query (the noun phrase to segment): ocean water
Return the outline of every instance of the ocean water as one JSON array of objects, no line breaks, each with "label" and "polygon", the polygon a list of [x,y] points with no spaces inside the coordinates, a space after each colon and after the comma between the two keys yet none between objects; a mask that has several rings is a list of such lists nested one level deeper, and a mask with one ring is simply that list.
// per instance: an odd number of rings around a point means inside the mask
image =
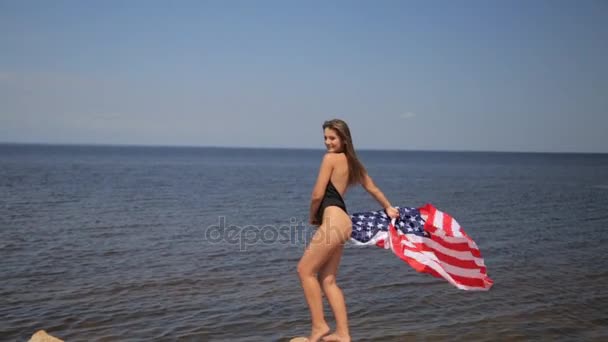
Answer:
[{"label": "ocean water", "polygon": [[[313,229],[306,225],[310,195],[323,150],[304,150],[93,146],[3,145],[0,149],[0,341],[25,341],[39,328],[68,341],[283,341],[309,332],[309,315],[295,269]],[[337,278],[346,298],[353,341],[383,341],[608,340],[608,154],[551,154],[363,151],[358,154],[373,178],[394,205],[417,207],[429,202],[454,216],[479,246],[495,286],[488,292],[464,292],[442,280],[418,273],[382,248],[347,246]],[[352,188],[345,197],[349,212],[377,210],[380,206],[361,188]],[[328,322],[335,325],[327,303]]]}]

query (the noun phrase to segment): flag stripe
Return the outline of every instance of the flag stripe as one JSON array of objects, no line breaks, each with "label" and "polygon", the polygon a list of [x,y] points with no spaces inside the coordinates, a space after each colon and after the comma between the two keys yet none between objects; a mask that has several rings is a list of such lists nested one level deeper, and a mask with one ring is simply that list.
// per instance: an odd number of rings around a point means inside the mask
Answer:
[{"label": "flag stripe", "polygon": [[433,260],[437,262],[447,270],[451,273],[464,276],[476,277],[476,275],[485,274],[487,269],[484,266],[480,267],[473,263],[469,262],[463,262],[456,259],[443,256],[440,253],[429,251],[410,249],[406,247],[401,250],[401,254],[410,253],[418,253],[424,257]]},{"label": "flag stripe", "polygon": [[419,248],[423,248],[428,251],[436,251],[444,255],[452,257],[460,260],[467,261],[473,261],[476,265],[480,266],[484,266],[484,262],[483,259],[477,257],[470,251],[462,251],[449,249],[438,243],[435,240],[417,236],[407,236],[407,240],[415,244]]},{"label": "flag stripe", "polygon": [[463,237],[458,239],[439,236],[431,235],[430,239],[448,249],[459,251],[467,251],[477,258],[481,258],[481,254],[476,245],[471,245],[470,241]]},{"label": "flag stripe", "polygon": [[448,215],[443,215],[443,213],[441,213],[443,218],[442,226],[447,236],[454,236],[454,235],[452,228],[452,218]]},{"label": "flag stripe", "polygon": [[458,222],[452,218],[452,229],[455,237],[460,238],[461,238],[464,236],[460,226]]},{"label": "flag stripe", "polygon": [[419,253],[422,257],[430,259],[435,261],[451,273],[464,276],[474,276],[476,274],[485,274],[485,266],[476,264],[476,260],[462,260],[439,252],[422,243],[416,244],[414,248],[406,246],[403,242],[409,238],[407,235],[397,236],[395,227],[390,227],[389,233],[393,235],[392,242],[393,251],[397,253],[399,257],[406,254]]},{"label": "flag stripe", "polygon": [[463,260],[456,258],[450,256],[429,248],[423,245],[419,245],[418,248],[410,248],[406,246],[402,246],[402,251],[408,251],[417,252],[423,254],[434,255],[433,259],[438,261],[443,264],[452,265],[457,268],[464,269],[474,270],[477,272],[485,272],[485,266],[479,265],[474,261],[470,260]]},{"label": "flag stripe", "polygon": [[420,272],[429,273],[437,277],[444,278],[453,284],[461,284],[470,287],[485,287],[492,283],[487,281],[487,277],[473,277],[463,276],[451,273],[446,270],[434,260],[426,258],[420,254],[407,252],[406,257],[408,263],[413,260],[419,264]]},{"label": "flag stripe", "polygon": [[436,229],[443,230],[443,216],[441,212],[439,212],[435,211],[432,216],[433,216],[433,220],[431,222],[432,224]]},{"label": "flag stripe", "polygon": [[444,278],[453,285],[460,289],[467,290],[486,290],[493,285],[490,278],[469,278],[450,274],[446,271],[434,261],[420,256],[419,254],[413,253],[405,255],[402,259],[408,263],[413,268],[417,271],[423,273],[428,273],[438,278]]},{"label": "flag stripe", "polygon": [[478,248],[475,242],[463,232],[462,231],[463,237],[458,238],[446,236],[441,236],[441,239],[449,243],[459,243],[465,241],[467,241],[469,248],[478,250]]}]

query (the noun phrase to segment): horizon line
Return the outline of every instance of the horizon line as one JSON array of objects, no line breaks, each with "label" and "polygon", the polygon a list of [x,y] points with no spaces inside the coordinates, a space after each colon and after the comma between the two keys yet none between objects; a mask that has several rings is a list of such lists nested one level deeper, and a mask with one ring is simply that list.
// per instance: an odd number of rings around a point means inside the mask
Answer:
[{"label": "horizon line", "polygon": [[[305,150],[310,151],[323,150],[322,148],[306,147],[250,146],[233,146],[211,145],[180,145],[182,144],[173,145],[143,144],[105,143],[74,143],[70,142],[66,143],[46,142],[14,142],[0,141],[0,145],[24,145],[47,146],[80,146],[103,147],[139,147],[143,148],[148,147],[153,148],[197,148],[220,149],[241,149],[274,150]],[[513,151],[507,150],[503,151],[495,150],[462,150],[424,149],[406,149],[384,148],[357,148],[356,151],[368,151],[372,152],[376,151],[399,152],[417,152],[440,153],[492,153],[547,154],[608,154],[608,152],[584,152],[562,151]]]}]

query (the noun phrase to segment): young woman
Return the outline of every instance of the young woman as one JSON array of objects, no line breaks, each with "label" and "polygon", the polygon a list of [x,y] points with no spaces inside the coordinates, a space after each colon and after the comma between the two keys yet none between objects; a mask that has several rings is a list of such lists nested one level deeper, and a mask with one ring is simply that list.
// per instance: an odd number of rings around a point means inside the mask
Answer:
[{"label": "young woman", "polygon": [[[322,161],[316,183],[313,190],[310,208],[310,223],[318,228],[300,261],[297,269],[311,315],[312,327],[308,340],[314,342],[321,340],[326,341],[350,341],[350,337],[346,306],[342,292],[336,283],[336,276],[345,243],[351,236],[351,220],[346,211],[343,196],[349,186],[360,184],[382,205],[389,217],[397,218],[399,214],[372,180],[363,165],[357,158],[348,126],[343,120],[335,119],[323,123],[325,144],[327,151]],[[336,331],[328,336],[330,328],[324,317],[321,288],[327,297],[336,321]]]}]

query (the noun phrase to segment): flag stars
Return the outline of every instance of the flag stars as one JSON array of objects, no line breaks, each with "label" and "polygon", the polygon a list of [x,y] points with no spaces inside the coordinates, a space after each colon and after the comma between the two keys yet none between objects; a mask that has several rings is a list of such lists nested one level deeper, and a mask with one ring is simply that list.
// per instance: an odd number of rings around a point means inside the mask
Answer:
[{"label": "flag stars", "polygon": [[[362,241],[370,241],[380,231],[387,231],[390,224],[389,217],[381,210],[379,211],[364,213],[355,213],[351,216],[353,224],[353,237]],[[401,217],[396,220],[395,225],[398,235],[411,234],[415,234],[421,236],[428,236],[423,229],[424,222],[419,213],[415,208],[398,208]],[[403,214],[407,212],[410,214]]]}]

